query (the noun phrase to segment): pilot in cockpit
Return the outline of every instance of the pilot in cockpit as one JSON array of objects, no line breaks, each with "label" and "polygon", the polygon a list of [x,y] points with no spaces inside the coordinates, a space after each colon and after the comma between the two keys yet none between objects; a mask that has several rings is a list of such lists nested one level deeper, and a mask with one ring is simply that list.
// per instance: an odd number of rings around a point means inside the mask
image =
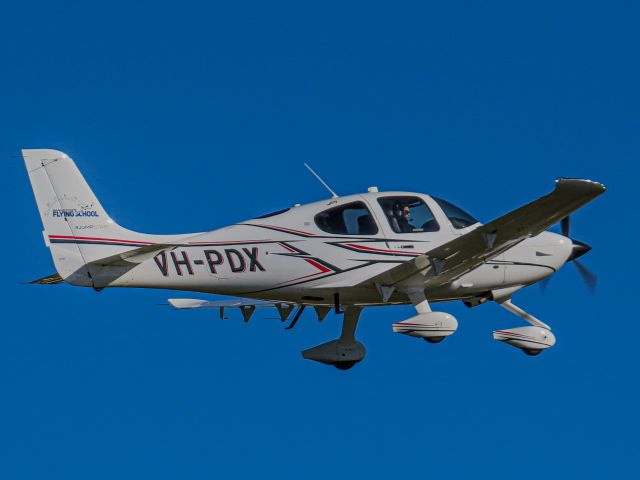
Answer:
[{"label": "pilot in cockpit", "polygon": [[410,206],[406,205],[401,208],[401,214],[398,222],[401,232],[406,233],[410,233],[414,231],[415,227],[412,223],[411,212],[409,207]]}]

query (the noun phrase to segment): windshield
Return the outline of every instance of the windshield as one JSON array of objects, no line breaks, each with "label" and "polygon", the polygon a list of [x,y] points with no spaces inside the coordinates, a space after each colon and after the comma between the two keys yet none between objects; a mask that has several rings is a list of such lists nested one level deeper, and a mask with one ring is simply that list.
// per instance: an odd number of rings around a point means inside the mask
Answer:
[{"label": "windshield", "polygon": [[459,207],[456,206],[447,201],[432,195],[432,198],[441,208],[450,221],[453,227],[457,229],[464,228],[478,223],[478,221],[468,213]]}]

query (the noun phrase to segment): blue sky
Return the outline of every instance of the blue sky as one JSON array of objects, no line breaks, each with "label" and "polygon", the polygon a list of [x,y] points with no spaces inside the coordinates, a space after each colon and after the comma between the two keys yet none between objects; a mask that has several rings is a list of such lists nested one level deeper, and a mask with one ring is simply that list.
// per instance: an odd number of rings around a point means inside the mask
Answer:
[{"label": "blue sky", "polygon": [[[638,5],[613,2],[404,2],[163,2],[59,2],[7,2],[0,17],[0,155],[5,165],[0,192],[5,209],[0,358],[0,475],[4,478],[324,478],[328,475],[383,478],[433,475],[451,478],[621,477],[636,469],[638,378],[634,240],[638,231],[635,192],[640,125]],[[333,315],[320,325],[308,312],[293,331],[260,313],[246,326],[238,318],[224,323],[208,312],[175,312],[161,305],[171,292],[124,290],[95,291],[67,286],[29,286],[18,283],[54,272],[19,151],[24,148],[60,148],[75,159],[106,209],[123,226],[155,234],[213,229],[278,208],[325,198],[326,192],[301,166],[309,161],[339,194],[363,191],[369,186],[433,193],[456,202],[485,222],[551,190],[556,176],[585,177],[604,182],[610,190],[573,217],[573,236],[594,246],[584,260],[599,276],[599,291],[590,296],[571,265],[557,273],[544,296],[536,286],[517,294],[515,302],[553,326],[559,343],[537,359],[491,340],[491,330],[519,325],[519,320],[492,304],[469,310],[456,303],[438,305],[460,320],[458,333],[438,346],[392,334],[390,324],[411,315],[410,307],[366,310],[357,335],[368,347],[367,360],[346,373],[301,359],[299,351],[336,337],[340,321]]]}]

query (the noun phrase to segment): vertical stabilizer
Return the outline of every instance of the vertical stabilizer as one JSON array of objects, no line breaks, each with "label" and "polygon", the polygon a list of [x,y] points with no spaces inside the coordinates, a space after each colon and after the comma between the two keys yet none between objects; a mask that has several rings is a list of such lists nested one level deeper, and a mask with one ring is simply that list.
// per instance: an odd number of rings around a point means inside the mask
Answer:
[{"label": "vertical stabilizer", "polygon": [[23,150],[23,155],[40,214],[46,232],[50,235],[68,235],[81,230],[121,230],[109,217],[73,161],[63,152],[52,150],[40,149],[38,150]]},{"label": "vertical stabilizer", "polygon": [[[94,233],[99,231],[101,236],[117,228],[108,216],[73,161],[63,152],[46,149],[25,150],[22,151],[31,184],[44,228],[45,241],[50,248],[57,271],[65,279],[83,267],[86,262],[80,245],[74,242],[74,238],[90,232]],[[91,285],[90,280],[85,273],[78,283]]]},{"label": "vertical stabilizer", "polygon": [[22,152],[44,229],[45,242],[50,249],[57,271],[64,280],[75,285],[95,286],[88,263],[138,247],[171,241],[184,236],[147,235],[128,230],[116,224],[108,215],[71,158],[62,152],[49,149],[24,149]]}]

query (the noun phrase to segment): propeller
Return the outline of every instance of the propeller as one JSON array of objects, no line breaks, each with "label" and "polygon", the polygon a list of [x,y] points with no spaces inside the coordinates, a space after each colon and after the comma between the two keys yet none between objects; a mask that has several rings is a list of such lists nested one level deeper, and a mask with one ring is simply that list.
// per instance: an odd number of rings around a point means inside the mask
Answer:
[{"label": "propeller", "polygon": [[543,280],[539,282],[539,285],[542,293],[544,294],[546,291],[550,282],[551,278],[551,276],[548,276]]},{"label": "propeller", "polygon": [[563,236],[568,237],[569,237],[570,231],[570,217],[568,216],[561,220],[561,231]]},{"label": "propeller", "polygon": [[581,262],[578,260],[573,260],[573,263],[576,267],[582,279],[585,283],[591,292],[595,292],[597,284],[597,276],[591,271]]},{"label": "propeller", "polygon": [[[577,240],[571,239],[570,233],[570,217],[568,216],[561,220],[561,232],[563,236],[570,238],[572,242],[573,246],[572,252],[566,262],[572,262],[577,269],[583,281],[591,292],[595,292],[597,281],[597,277],[585,264],[577,259],[591,250],[591,247],[585,243]],[[548,277],[540,283],[540,287],[543,293],[546,291],[551,277]]]}]

